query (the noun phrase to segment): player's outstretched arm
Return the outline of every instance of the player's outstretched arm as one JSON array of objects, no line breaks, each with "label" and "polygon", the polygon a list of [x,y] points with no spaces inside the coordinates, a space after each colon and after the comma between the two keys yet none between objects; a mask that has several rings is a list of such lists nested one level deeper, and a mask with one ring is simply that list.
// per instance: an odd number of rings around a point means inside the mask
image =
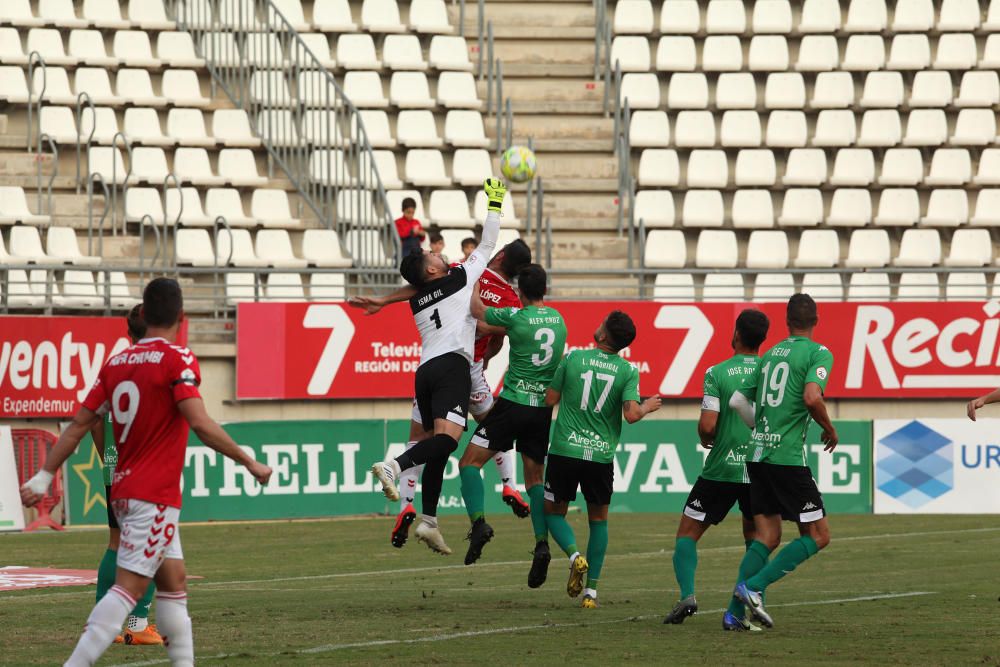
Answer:
[{"label": "player's outstretched arm", "polygon": [[478,289],[473,289],[470,301],[470,311],[474,319],[477,319],[477,336],[490,335],[498,334],[502,335],[506,333],[506,328],[486,323],[486,317],[488,308],[483,302]]},{"label": "player's outstretched arm", "polygon": [[976,421],[976,411],[986,405],[998,402],[1000,402],[1000,388],[999,388],[983,396],[971,400],[967,405],[967,415],[971,421]]},{"label": "player's outstretched arm", "polygon": [[98,414],[85,407],[81,407],[68,426],[63,430],[41,469],[27,482],[21,488],[21,498],[24,505],[29,507],[33,506],[45,495],[56,473],[63,464],[76,449],[82,439],[100,418]]},{"label": "player's outstretched arm", "polygon": [[838,443],[838,435],[829,417],[825,404],[821,387],[816,383],[810,382],[805,385],[803,396],[803,401],[812,418],[822,429],[822,440],[825,445],[824,451],[832,452]]},{"label": "player's outstretched arm", "polygon": [[178,409],[198,437],[205,445],[244,466],[260,484],[266,485],[272,473],[271,468],[258,462],[237,445],[233,439],[207,414],[202,398],[189,398],[178,403]]},{"label": "player's outstretched arm", "polygon": [[352,297],[347,301],[348,305],[365,310],[367,315],[372,315],[377,313],[384,307],[391,304],[399,302],[407,301],[415,296],[417,289],[409,285],[406,285],[387,295],[380,297]]},{"label": "player's outstretched arm", "polygon": [[654,395],[641,402],[635,401],[625,401],[623,405],[623,416],[627,422],[631,424],[639,421],[649,414],[660,409],[662,402],[659,395]]},{"label": "player's outstretched arm", "polygon": [[478,281],[485,270],[494,251],[499,238],[501,209],[503,200],[506,194],[506,187],[500,179],[488,178],[484,183],[484,187],[488,200],[488,210],[480,242],[476,249],[463,264],[470,282]]},{"label": "player's outstretched arm", "polygon": [[729,403],[729,407],[737,412],[748,428],[755,428],[755,409],[754,404],[750,402],[742,392],[736,390],[731,397]]}]

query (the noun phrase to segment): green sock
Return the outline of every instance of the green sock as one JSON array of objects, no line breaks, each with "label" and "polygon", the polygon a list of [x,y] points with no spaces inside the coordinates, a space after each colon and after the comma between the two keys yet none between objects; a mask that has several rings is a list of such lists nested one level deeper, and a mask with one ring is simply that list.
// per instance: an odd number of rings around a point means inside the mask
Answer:
[{"label": "green sock", "polygon": [[[754,541],[745,540],[747,551],[741,562],[738,573],[737,584],[748,579],[757,573],[766,565],[770,553],[762,543]],[[739,599],[734,596],[730,600],[728,611],[737,618],[745,618],[745,607]]]},{"label": "green sock", "polygon": [[139,618],[148,618],[151,605],[156,590],[155,583],[151,581],[144,595],[137,603],[130,615]]},{"label": "green sock", "polygon": [[544,488],[542,484],[537,484],[527,489],[527,493],[529,497],[530,512],[530,516],[536,542],[547,540],[548,532],[544,511]]},{"label": "green sock", "polygon": [[563,550],[567,556],[571,556],[578,551],[574,533],[572,529],[566,520],[565,516],[554,514],[545,514],[545,518],[548,530],[557,543]]},{"label": "green sock", "polygon": [[680,537],[676,539],[673,560],[675,576],[680,588],[680,594],[681,600],[695,594],[695,574],[697,566],[697,542],[689,537]]},{"label": "green sock", "polygon": [[590,530],[586,556],[589,567],[586,587],[596,589],[603,565],[608,545],[608,524],[607,520],[596,521],[592,520],[588,523]]},{"label": "green sock", "polygon": [[96,599],[99,602],[115,583],[117,566],[117,551],[111,549],[107,549],[100,563],[98,571]]},{"label": "green sock", "polygon": [[818,552],[818,546],[810,536],[803,536],[791,542],[780,551],[777,556],[751,578],[747,580],[747,585],[751,590],[763,592],[769,585],[777,581]]},{"label": "green sock", "polygon": [[484,517],[485,494],[483,481],[480,468],[473,466],[460,467],[461,489],[462,495],[465,502],[468,515],[473,522]]}]

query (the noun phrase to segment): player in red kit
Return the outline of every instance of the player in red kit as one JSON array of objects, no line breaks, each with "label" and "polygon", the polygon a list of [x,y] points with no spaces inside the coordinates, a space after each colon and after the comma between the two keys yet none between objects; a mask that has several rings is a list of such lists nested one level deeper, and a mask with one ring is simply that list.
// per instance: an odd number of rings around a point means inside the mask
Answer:
[{"label": "player in red kit", "polygon": [[[488,307],[519,307],[521,302],[510,282],[523,267],[531,263],[531,250],[523,241],[519,239],[508,244],[494,255],[479,281],[479,296]],[[469,411],[477,421],[481,421],[493,406],[493,394],[484,374],[486,363],[502,348],[504,336],[482,335],[476,339],[473,363],[470,368],[472,384]],[[400,549],[407,541],[409,528],[417,516],[412,504],[415,497],[416,484],[424,466],[415,466],[404,471],[398,481],[401,507],[392,532],[391,543]],[[524,518],[530,515],[530,508],[514,485],[516,457],[509,452],[500,452],[494,457],[503,486],[502,496],[505,503],[509,505],[516,516]],[[386,305],[410,299],[416,291],[413,287],[405,286],[385,297],[355,297],[349,300],[350,305],[364,309],[370,314],[375,314]],[[408,447],[429,436],[424,430],[416,403],[414,403]],[[422,516],[424,522],[436,516],[436,509],[424,506]],[[447,554],[451,552],[446,545],[427,542],[431,549]]]},{"label": "player in red kit", "polygon": [[147,325],[146,337],[108,361],[70,425],[64,430],[42,469],[20,489],[24,505],[35,505],[48,488],[55,473],[78,446],[84,436],[104,414],[110,412],[119,455],[110,498],[121,532],[115,586],[93,607],[84,632],[66,664],[71,667],[93,665],[113,641],[126,618],[149,585],[155,578],[158,626],[172,664],[184,666],[195,664],[191,622],[187,611],[185,571],[179,531],[181,499],[180,484],[190,427],[205,445],[244,465],[260,484],[268,483],[272,470],[249,456],[208,415],[198,389],[201,377],[198,363],[192,351],[175,344],[183,313],[182,292],[176,280],[156,278],[144,288],[142,316]]}]

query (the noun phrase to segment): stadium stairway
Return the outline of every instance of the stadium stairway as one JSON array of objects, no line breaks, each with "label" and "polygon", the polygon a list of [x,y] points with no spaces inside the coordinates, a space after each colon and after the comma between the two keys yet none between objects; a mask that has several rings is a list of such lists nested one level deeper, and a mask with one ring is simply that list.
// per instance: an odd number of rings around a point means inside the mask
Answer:
[{"label": "stadium stairway", "polygon": [[[627,240],[616,235],[618,165],[613,153],[613,119],[603,114],[604,82],[594,78],[595,9],[591,1],[567,0],[487,0],[484,19],[493,23],[494,57],[502,60],[504,97],[511,100],[513,115],[513,144],[527,144],[531,138],[538,161],[538,174],[544,185],[543,217],[551,221],[552,237],[551,248],[552,266],[561,270],[587,270],[586,275],[553,276],[553,294],[561,298],[635,296],[636,282],[619,274],[600,274],[601,269],[619,270],[627,267]],[[468,3],[466,11],[466,36],[475,35],[478,18],[475,3]],[[487,136],[495,137],[496,122],[486,122]],[[486,98],[488,82],[480,82],[480,97]],[[526,240],[536,247],[534,229]]]}]

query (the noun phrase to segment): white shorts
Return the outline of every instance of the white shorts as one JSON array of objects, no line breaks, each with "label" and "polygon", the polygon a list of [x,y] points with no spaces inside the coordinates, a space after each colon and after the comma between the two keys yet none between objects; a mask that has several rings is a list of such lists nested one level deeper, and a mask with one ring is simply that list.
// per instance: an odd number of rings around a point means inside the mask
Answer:
[{"label": "white shorts", "polygon": [[[494,399],[491,389],[485,377],[482,360],[474,362],[470,367],[471,385],[469,411],[474,418],[482,417],[493,407]],[[411,421],[422,424],[422,417],[415,399],[411,411]]]},{"label": "white shorts", "polygon": [[164,559],[182,559],[183,555],[179,533],[179,508],[132,499],[120,499],[113,502],[113,509],[121,530],[117,561],[119,567],[143,576],[153,578]]}]

